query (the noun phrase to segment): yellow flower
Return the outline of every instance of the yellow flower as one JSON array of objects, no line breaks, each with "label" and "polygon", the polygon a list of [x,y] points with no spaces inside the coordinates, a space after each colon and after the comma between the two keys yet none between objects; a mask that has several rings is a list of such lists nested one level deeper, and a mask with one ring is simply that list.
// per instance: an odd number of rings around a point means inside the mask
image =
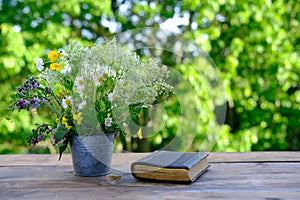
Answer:
[{"label": "yellow flower", "polygon": [[77,114],[73,114],[74,120],[76,120],[78,125],[80,125],[83,118],[82,116],[82,112],[80,112],[76,115]]},{"label": "yellow flower", "polygon": [[63,117],[62,120],[62,124],[66,124],[67,122],[67,118]]},{"label": "yellow flower", "polygon": [[67,95],[61,90],[60,89],[57,93],[57,96],[61,98],[62,98]]},{"label": "yellow flower", "polygon": [[48,57],[51,61],[52,62],[56,62],[59,57],[59,55],[57,51],[50,51],[50,54],[49,52]]},{"label": "yellow flower", "polygon": [[68,118],[63,117],[62,119],[62,123],[67,129],[71,129],[73,127],[69,125],[68,126],[67,119]]},{"label": "yellow flower", "polygon": [[67,124],[65,124],[65,127],[69,130],[73,127],[71,126],[70,126]]},{"label": "yellow flower", "polygon": [[137,133],[137,135],[139,139],[143,139],[142,133],[142,129],[140,128]]},{"label": "yellow flower", "polygon": [[50,69],[53,70],[59,71],[64,67],[60,64],[56,63],[52,63],[51,65],[50,63]]}]

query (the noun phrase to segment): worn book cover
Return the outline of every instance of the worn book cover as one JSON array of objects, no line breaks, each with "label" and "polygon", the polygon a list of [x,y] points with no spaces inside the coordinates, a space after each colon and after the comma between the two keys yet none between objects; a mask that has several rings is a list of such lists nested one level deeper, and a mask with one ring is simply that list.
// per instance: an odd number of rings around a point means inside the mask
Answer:
[{"label": "worn book cover", "polygon": [[209,166],[207,159],[209,153],[189,152],[161,151],[155,151],[149,155],[131,164],[131,168],[132,174],[135,178],[140,179],[154,180],[161,181],[184,182],[193,182],[202,174],[206,171]]}]

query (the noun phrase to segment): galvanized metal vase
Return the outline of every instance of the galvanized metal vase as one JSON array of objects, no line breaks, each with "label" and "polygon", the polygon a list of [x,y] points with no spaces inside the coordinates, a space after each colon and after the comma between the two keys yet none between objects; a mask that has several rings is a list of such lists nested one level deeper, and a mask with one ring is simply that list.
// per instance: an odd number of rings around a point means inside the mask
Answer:
[{"label": "galvanized metal vase", "polygon": [[116,133],[101,133],[103,134],[92,135],[81,138],[77,135],[74,135],[71,140],[71,148],[73,167],[73,174],[81,176],[98,176],[105,175],[111,173],[111,163],[112,159],[113,147],[114,138]]}]

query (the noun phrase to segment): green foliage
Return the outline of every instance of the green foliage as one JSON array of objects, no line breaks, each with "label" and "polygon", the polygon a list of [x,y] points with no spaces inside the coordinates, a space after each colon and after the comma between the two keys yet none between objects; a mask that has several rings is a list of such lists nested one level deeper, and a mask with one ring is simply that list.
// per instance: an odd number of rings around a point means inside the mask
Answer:
[{"label": "green foliage", "polygon": [[[152,2],[142,1],[93,1],[89,0],[77,1],[3,1],[1,8],[0,23],[1,44],[0,53],[0,112],[2,117],[0,123],[0,153],[28,153],[23,134],[33,128],[30,124],[39,120],[26,112],[14,113],[10,116],[13,123],[5,119],[9,97],[14,87],[20,84],[29,73],[36,73],[34,62],[37,57],[41,57],[52,48],[59,48],[75,39],[81,39],[86,46],[98,38],[110,36],[115,33],[142,27],[158,27],[167,20],[175,16],[187,19],[187,23],[181,24],[178,28],[181,33],[182,48],[186,50],[188,45],[184,42],[191,39],[204,51],[208,52],[216,66],[211,72],[205,68],[198,68],[200,60],[196,59],[184,60],[175,53],[163,52],[158,56],[164,64],[181,73],[196,93],[195,98],[184,99],[185,107],[195,102],[196,111],[199,111],[199,119],[195,134],[191,131],[192,124],[180,129],[180,116],[185,113],[180,109],[180,99],[174,99],[163,104],[166,113],[158,112],[162,119],[168,116],[163,129],[153,136],[150,129],[143,128],[143,135],[149,135],[148,139],[141,140],[124,135],[120,135],[116,138],[123,148],[129,150],[146,151],[163,147],[174,139],[179,130],[185,131],[187,141],[193,140],[190,150],[239,151],[264,150],[300,150],[300,119],[300,82],[299,78],[300,66],[300,4],[293,0],[280,0],[274,1],[266,0],[254,1],[248,0],[242,1],[230,0],[202,1],[194,0],[156,1]],[[227,106],[225,125],[218,123],[217,110]],[[212,86],[217,78],[225,90]],[[158,46],[174,45],[174,43],[165,43],[158,41]],[[178,84],[178,92],[183,95],[187,91],[181,91],[182,84]],[[181,140],[174,141],[174,145],[185,142]],[[159,55],[153,50],[149,50],[151,55]],[[141,49],[138,52],[147,56]],[[138,39],[134,44],[138,47]],[[214,77],[208,76],[215,73]],[[44,112],[44,118],[48,117]]]}]

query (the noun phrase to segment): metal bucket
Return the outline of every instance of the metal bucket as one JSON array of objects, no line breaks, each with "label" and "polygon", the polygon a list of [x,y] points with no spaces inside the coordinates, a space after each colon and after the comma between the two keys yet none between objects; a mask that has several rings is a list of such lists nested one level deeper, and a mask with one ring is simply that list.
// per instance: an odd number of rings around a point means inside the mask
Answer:
[{"label": "metal bucket", "polygon": [[101,134],[88,136],[81,138],[77,135],[74,135],[71,140],[71,148],[73,167],[73,174],[81,176],[98,176],[105,175],[111,173],[110,167],[112,158],[114,137],[116,133],[110,133],[106,134]]}]

